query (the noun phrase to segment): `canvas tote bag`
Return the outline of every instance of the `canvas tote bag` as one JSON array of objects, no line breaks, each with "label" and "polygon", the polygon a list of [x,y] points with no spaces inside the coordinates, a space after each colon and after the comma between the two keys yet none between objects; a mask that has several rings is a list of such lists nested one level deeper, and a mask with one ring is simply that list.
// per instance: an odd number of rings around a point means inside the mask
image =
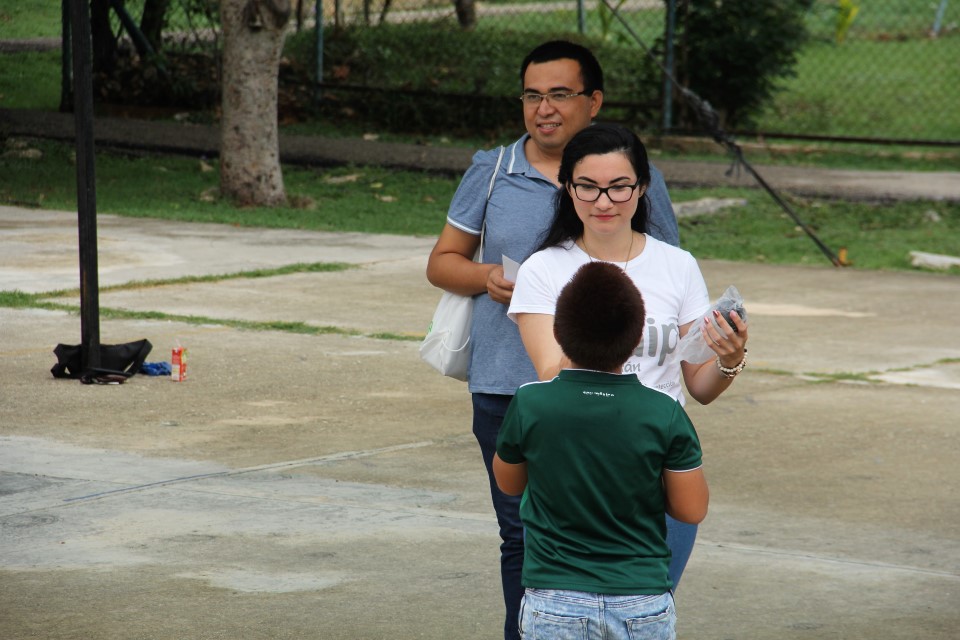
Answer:
[{"label": "canvas tote bag", "polygon": [[[427,331],[427,335],[419,347],[420,358],[442,374],[466,382],[470,355],[470,332],[474,300],[472,296],[463,296],[446,291],[442,295]],[[481,230],[480,245],[474,258],[474,262],[482,262],[485,230],[485,213],[504,154],[504,147],[501,147],[497,162],[489,183],[488,192],[484,207],[484,220]]]}]

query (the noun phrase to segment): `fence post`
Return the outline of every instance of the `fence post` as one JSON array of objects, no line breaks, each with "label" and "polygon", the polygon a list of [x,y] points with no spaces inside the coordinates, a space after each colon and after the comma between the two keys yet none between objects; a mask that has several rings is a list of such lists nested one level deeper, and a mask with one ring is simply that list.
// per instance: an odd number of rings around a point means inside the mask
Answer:
[{"label": "fence post", "polygon": [[948,2],[948,0],[940,0],[935,19],[931,32],[931,37],[938,37],[942,22]]},{"label": "fence post", "polygon": [[672,93],[673,89],[671,78],[674,72],[674,48],[675,14],[676,5],[675,0],[668,0],[666,13],[664,65],[667,72],[664,76],[664,92],[662,122],[663,134],[669,133],[672,128]]},{"label": "fence post", "polygon": [[316,93],[318,102],[322,97],[322,90],[319,88],[323,81],[323,48],[324,44],[323,23],[323,0],[316,0],[315,7],[315,22],[316,34],[315,38],[316,58],[316,63],[317,67],[315,77],[315,81],[317,85],[317,89]]},{"label": "fence post", "polygon": [[61,94],[59,111],[65,113],[73,111],[74,100],[72,87],[71,58],[72,41],[71,34],[71,17],[70,0],[61,0],[61,9],[62,36],[61,41]]}]

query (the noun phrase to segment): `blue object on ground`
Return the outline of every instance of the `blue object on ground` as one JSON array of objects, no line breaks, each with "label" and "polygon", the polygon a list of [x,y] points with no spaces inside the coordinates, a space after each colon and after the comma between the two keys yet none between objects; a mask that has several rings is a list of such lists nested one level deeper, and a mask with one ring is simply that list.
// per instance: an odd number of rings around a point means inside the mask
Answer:
[{"label": "blue object on ground", "polygon": [[150,363],[144,362],[141,366],[139,372],[145,375],[152,376],[163,376],[170,375],[172,371],[170,364],[167,362],[160,362]]}]

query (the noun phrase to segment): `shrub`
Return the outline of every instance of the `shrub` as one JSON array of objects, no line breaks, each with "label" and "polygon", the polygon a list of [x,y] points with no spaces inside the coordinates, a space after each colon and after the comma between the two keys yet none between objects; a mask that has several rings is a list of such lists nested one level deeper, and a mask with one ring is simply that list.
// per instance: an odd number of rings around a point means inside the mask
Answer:
[{"label": "shrub", "polygon": [[[780,79],[793,76],[797,51],[808,38],[803,15],[811,7],[813,0],[682,0],[678,3],[677,24],[677,77],[680,82],[711,104],[717,111],[722,125],[728,128],[750,126],[763,107],[769,103]],[[677,122],[683,127],[699,129],[693,111],[681,102],[678,106]]]},{"label": "shrub", "polygon": [[[608,100],[614,105],[604,109],[604,118],[635,122],[648,119],[658,103],[659,80],[643,74],[652,72],[651,67],[640,64],[636,49],[566,33],[534,33],[507,30],[458,31],[443,23],[409,23],[326,30],[324,36],[323,100],[319,107],[321,116],[336,120],[346,118],[394,131],[413,132],[445,132],[454,135],[495,134],[519,129],[520,108],[516,96],[520,94],[519,66],[524,55],[539,43],[556,38],[575,40],[593,49],[604,67]],[[314,60],[315,33],[311,31],[292,36],[287,43],[287,56],[298,61]]]}]

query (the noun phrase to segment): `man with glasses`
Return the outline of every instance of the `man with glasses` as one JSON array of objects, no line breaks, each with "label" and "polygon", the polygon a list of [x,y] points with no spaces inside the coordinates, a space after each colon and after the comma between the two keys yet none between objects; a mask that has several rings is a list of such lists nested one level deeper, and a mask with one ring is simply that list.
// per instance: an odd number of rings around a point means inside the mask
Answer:
[{"label": "man with glasses", "polygon": [[[536,47],[524,60],[520,69],[523,116],[527,134],[505,148],[477,152],[451,203],[446,223],[428,261],[427,278],[437,287],[463,295],[475,296],[470,342],[472,353],[467,382],[473,405],[473,430],[481,449],[501,535],[501,574],[506,613],[504,633],[506,640],[519,638],[518,619],[522,595],[523,531],[519,516],[520,496],[507,496],[498,489],[491,469],[500,423],[518,386],[537,380],[537,373],[527,355],[515,323],[505,316],[513,291],[513,283],[504,278],[503,256],[521,263],[538,248],[553,220],[555,195],[559,186],[557,175],[564,148],[574,135],[592,123],[603,103],[603,73],[594,55],[584,46],[564,41],[551,41]],[[650,201],[649,234],[676,246],[679,241],[677,223],[661,172],[651,167],[652,179],[646,195]],[[482,256],[477,263],[472,260],[482,242]]]}]

